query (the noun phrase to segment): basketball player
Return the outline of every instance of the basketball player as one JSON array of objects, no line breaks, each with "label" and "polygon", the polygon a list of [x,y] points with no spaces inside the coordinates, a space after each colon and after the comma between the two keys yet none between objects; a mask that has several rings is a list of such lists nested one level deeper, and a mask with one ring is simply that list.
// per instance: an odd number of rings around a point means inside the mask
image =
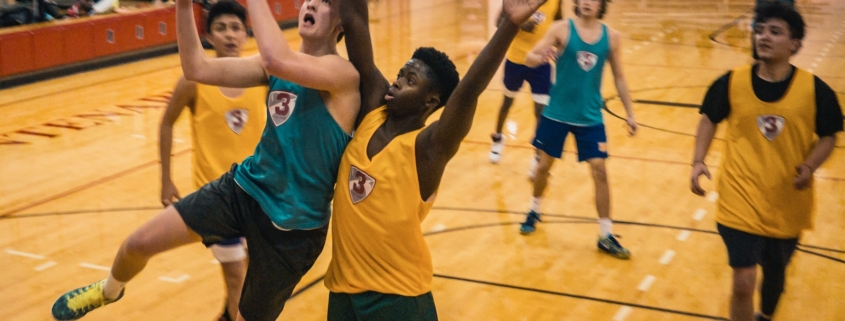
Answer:
[{"label": "basketball player", "polygon": [[[491,150],[489,154],[490,161],[495,164],[500,161],[505,143],[505,138],[502,134],[503,127],[511,106],[517,93],[524,82],[528,82],[531,89],[534,102],[534,109],[535,117],[539,120],[542,110],[548,103],[549,97],[548,93],[551,86],[551,64],[545,63],[535,68],[529,68],[524,65],[526,53],[532,49],[550,27],[553,21],[562,19],[560,0],[551,0],[541,6],[529,20],[522,25],[506,55],[503,81],[505,86],[504,99],[499,111],[495,131],[492,135]],[[531,169],[528,174],[533,177],[533,170],[536,166],[536,155],[532,161]]]},{"label": "basketball player", "polygon": [[630,258],[630,251],[620,245],[613,235],[610,211],[610,194],[605,161],[608,156],[606,134],[601,110],[604,105],[600,92],[604,63],[609,60],[613,73],[615,86],[627,113],[627,126],[631,135],[635,135],[637,127],[632,108],[632,102],[622,69],[621,58],[621,35],[598,20],[605,14],[609,0],[575,0],[575,18],[564,21],[556,22],[545,36],[526,57],[527,66],[532,67],[555,60],[557,64],[556,82],[551,91],[550,105],[545,109],[538,125],[533,145],[539,150],[540,160],[533,183],[533,197],[530,210],[520,229],[521,234],[530,234],[536,230],[535,223],[541,220],[541,201],[547,185],[548,175],[555,158],[562,158],[563,143],[570,132],[574,135],[578,151],[578,161],[589,163],[595,187],[595,201],[599,219],[599,239],[597,244],[599,249],[622,260]]},{"label": "basketball player", "polygon": [[153,255],[187,244],[200,241],[207,245],[242,236],[247,240],[250,260],[239,307],[239,320],[275,320],[300,279],[310,268],[322,250],[326,236],[330,210],[329,206],[341,156],[349,140],[360,105],[358,73],[352,64],[337,54],[336,43],[342,34],[337,0],[308,0],[303,3],[299,16],[299,31],[302,41],[300,52],[291,51],[270,12],[267,2],[262,0],[246,0],[260,54],[245,58],[207,58],[202,50],[194,22],[191,0],[177,0],[177,22],[179,50],[185,77],[189,80],[221,87],[249,87],[269,84],[267,124],[254,154],[219,178],[170,206],[130,236],[122,245],[107,279],[69,292],[58,299],[53,307],[53,316],[60,320],[76,319],[97,308],[116,301],[122,297],[125,284],[141,271]]},{"label": "basketball player", "polygon": [[[436,320],[437,316],[430,288],[433,275],[431,258],[419,224],[430,210],[447,163],[457,152],[461,141],[470,129],[478,98],[494,75],[519,27],[544,1],[503,0],[504,19],[492,39],[481,52],[461,82],[454,65],[445,54],[432,48],[419,48],[401,70],[391,86],[375,65],[369,29],[366,0],[345,0],[341,7],[344,28],[348,33],[347,44],[350,60],[361,73],[362,120],[341,162],[333,206],[333,255],[325,280],[326,287],[330,290],[328,320]],[[426,118],[445,104],[441,118],[426,127]]]},{"label": "basketball player", "polygon": [[[266,119],[264,100],[267,95],[267,87],[263,86],[245,89],[207,86],[180,77],[163,117],[160,129],[160,152],[162,171],[161,201],[165,208],[181,197],[170,176],[170,162],[173,125],[186,106],[190,106],[193,138],[193,182],[196,189],[225,174],[233,163],[239,163],[253,153],[262,133]],[[206,24],[207,40],[214,48],[217,58],[240,57],[243,44],[248,40],[245,24],[247,11],[236,1],[219,1],[210,7]],[[227,303],[220,321],[229,321],[237,316],[237,309],[246,271],[246,250],[240,237],[216,243],[210,247],[215,258],[221,263],[227,294]]]},{"label": "basketball player", "polygon": [[737,68],[716,80],[709,89],[702,104],[691,174],[691,190],[698,195],[706,194],[697,181],[701,175],[711,178],[704,160],[719,122],[726,122],[726,147],[722,167],[722,175],[718,182],[717,228],[726,246],[730,265],[733,270],[733,281],[730,305],[731,321],[753,321],[753,303],[757,277],[757,265],[762,266],[761,310],[755,320],[770,320],[775,311],[785,283],[785,270],[803,230],[812,228],[815,209],[812,174],[829,156],[835,145],[836,133],[843,130],[842,111],[835,94],[829,86],[811,73],[790,64],[790,58],[801,48],[805,30],[804,19],[790,6],[778,2],[757,7],[754,35],[759,59],[756,64]]}]

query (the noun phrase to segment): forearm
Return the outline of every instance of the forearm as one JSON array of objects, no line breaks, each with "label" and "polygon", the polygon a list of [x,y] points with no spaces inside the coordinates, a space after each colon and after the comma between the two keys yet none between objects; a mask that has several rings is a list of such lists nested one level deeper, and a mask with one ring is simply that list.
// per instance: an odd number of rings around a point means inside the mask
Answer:
[{"label": "forearm", "polygon": [[535,68],[540,65],[544,63],[543,59],[541,54],[537,53],[534,51],[530,51],[526,56],[525,61],[525,65],[530,68]]},{"label": "forearm", "polygon": [[809,156],[805,159],[803,163],[810,167],[810,169],[814,171],[821,166],[830,155],[835,147],[836,141],[836,135],[821,137],[812,151]]},{"label": "forearm", "polygon": [[634,117],[633,108],[633,103],[632,98],[628,89],[627,83],[624,77],[620,76],[621,77],[615,77],[615,85],[618,94],[622,102],[628,117]]},{"label": "forearm", "polygon": [[277,72],[283,68],[283,63],[290,59],[292,52],[277,23],[271,13],[267,2],[260,0],[247,0],[248,14],[250,18],[258,49],[263,61],[265,69]]},{"label": "forearm", "polygon": [[717,125],[710,121],[707,115],[702,114],[697,131],[696,137],[694,154],[693,159],[693,163],[699,162],[703,162],[706,156],[712,141],[715,135],[716,126]]},{"label": "forearm", "polygon": [[202,71],[206,69],[204,65],[206,57],[200,41],[195,22],[192,2],[189,0],[179,0],[176,5],[177,35],[177,42],[181,64],[185,77],[190,80],[195,80]]},{"label": "forearm", "polygon": [[159,147],[161,167],[161,180],[162,184],[171,180],[170,171],[170,165],[172,146],[172,124],[168,124],[162,123],[160,128],[159,143]]}]

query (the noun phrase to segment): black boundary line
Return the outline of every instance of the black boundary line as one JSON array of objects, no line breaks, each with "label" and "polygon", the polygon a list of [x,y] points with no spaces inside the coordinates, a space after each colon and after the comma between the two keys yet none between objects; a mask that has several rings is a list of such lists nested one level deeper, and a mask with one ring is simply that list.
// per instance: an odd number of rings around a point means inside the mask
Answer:
[{"label": "black boundary line", "polygon": [[68,215],[90,214],[94,214],[114,212],[142,211],[151,210],[163,210],[164,206],[141,206],[137,207],[115,208],[98,209],[65,211],[47,212],[6,216],[0,216],[0,220],[14,219],[49,216]]},{"label": "black boundary line", "polygon": [[827,255],[816,252],[801,248],[800,243],[797,249],[798,251],[823,258],[840,263],[841,263],[845,264],[845,260],[837,258]]},{"label": "black boundary line", "polygon": [[641,309],[657,311],[667,313],[707,319],[714,320],[719,320],[730,321],[727,318],[683,311],[644,305],[626,302],[574,294],[562,292],[532,288],[492,282],[471,279],[440,274],[435,273],[434,276],[437,277],[459,281],[486,285],[505,288],[534,292],[578,299],[604,303],[632,307]]},{"label": "black boundary line", "polygon": [[654,105],[665,106],[675,107],[688,108],[696,108],[696,109],[701,107],[701,105],[697,104],[684,103],[674,102],[661,101],[649,100],[644,100],[636,99],[632,101],[635,103]]}]

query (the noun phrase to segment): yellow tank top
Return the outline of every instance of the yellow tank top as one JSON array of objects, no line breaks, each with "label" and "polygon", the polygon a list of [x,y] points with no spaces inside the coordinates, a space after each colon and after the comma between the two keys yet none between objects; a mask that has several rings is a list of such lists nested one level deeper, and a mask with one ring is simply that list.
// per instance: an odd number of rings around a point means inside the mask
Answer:
[{"label": "yellow tank top", "polygon": [[369,141],[375,132],[386,120],[385,108],[381,107],[369,113],[362,121],[342,158],[334,197],[332,220],[332,257],[324,283],[330,291],[338,293],[359,293],[367,291],[408,296],[418,296],[430,291],[433,272],[431,257],[419,225],[429,212],[434,200],[426,202],[421,199],[416,165],[415,142],[420,130],[407,133],[394,138],[387,146],[370,160],[366,152]]},{"label": "yellow tank top", "polygon": [[255,87],[246,89],[242,95],[234,99],[224,96],[218,87],[205,85],[196,83],[197,94],[192,118],[194,185],[198,188],[219,177],[228,171],[233,163],[239,163],[252,154],[262,134],[266,120],[265,101],[267,94],[267,87]]},{"label": "yellow tank top", "polygon": [[794,238],[799,236],[802,230],[812,228],[815,205],[813,186],[799,192],[793,185],[797,166],[802,163],[811,152],[817,141],[815,133],[815,98],[814,75],[796,67],[794,76],[785,95],[778,101],[770,103],[759,100],[755,94],[752,85],[751,65],[736,69],[731,73],[729,85],[729,98],[731,110],[727,119],[726,150],[722,171],[717,187],[720,195],[717,205],[717,222],[729,227],[753,234],[776,238]]},{"label": "yellow tank top", "polygon": [[554,21],[556,15],[560,8],[560,1],[551,0],[547,2],[540,7],[530,19],[534,19],[537,23],[532,32],[528,32],[521,30],[518,32],[506,55],[506,59],[514,63],[525,65],[525,60],[527,53],[531,51],[536,44],[542,39]]}]

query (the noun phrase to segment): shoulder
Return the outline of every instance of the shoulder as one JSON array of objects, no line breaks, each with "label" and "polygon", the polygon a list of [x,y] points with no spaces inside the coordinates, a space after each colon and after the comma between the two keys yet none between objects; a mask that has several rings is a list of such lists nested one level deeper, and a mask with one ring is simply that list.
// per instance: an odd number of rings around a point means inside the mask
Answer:
[{"label": "shoulder", "polygon": [[177,81],[173,94],[175,96],[191,97],[195,97],[197,93],[197,83],[193,81],[187,79],[182,75]]}]

